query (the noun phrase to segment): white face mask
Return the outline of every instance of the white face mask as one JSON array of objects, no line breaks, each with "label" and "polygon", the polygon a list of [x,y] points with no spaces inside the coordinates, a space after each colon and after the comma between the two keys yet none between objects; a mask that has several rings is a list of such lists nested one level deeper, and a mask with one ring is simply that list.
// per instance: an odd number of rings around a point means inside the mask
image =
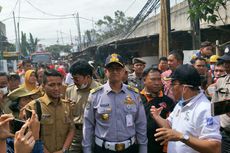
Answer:
[{"label": "white face mask", "polygon": [[2,88],[0,88],[0,92],[4,93],[2,94],[5,95],[8,93],[8,88],[6,87]]},{"label": "white face mask", "polygon": [[78,88],[80,89],[84,89],[89,85],[87,84],[83,84]]}]

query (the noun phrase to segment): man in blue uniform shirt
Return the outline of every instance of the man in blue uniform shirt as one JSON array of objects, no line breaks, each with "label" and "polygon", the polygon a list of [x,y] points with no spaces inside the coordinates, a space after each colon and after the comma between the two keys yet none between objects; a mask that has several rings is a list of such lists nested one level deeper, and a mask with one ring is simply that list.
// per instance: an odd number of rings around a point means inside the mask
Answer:
[{"label": "man in blue uniform shirt", "polygon": [[108,79],[107,83],[99,87],[92,90],[89,96],[89,100],[84,113],[83,136],[82,144],[84,153],[114,153],[118,152],[121,153],[133,153],[137,152],[134,143],[137,143],[139,147],[139,153],[147,153],[147,143],[146,128],[147,124],[146,119],[144,108],[140,100],[139,93],[138,89],[126,85],[122,83],[122,78],[125,72],[123,62],[121,56],[117,54],[112,54],[107,57],[105,65],[105,73]]}]

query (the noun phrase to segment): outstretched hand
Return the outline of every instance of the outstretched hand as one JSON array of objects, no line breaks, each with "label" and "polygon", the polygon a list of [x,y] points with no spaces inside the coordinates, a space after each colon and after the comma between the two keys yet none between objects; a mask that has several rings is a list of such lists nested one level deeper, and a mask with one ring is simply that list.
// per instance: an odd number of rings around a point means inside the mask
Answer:
[{"label": "outstretched hand", "polygon": [[0,139],[3,140],[4,140],[9,137],[14,137],[14,136],[11,132],[10,134],[9,121],[10,121],[14,119],[13,115],[11,114],[4,114],[0,116]]},{"label": "outstretched hand", "polygon": [[156,134],[154,136],[157,138],[154,140],[159,141],[163,141],[159,144],[163,145],[169,141],[180,141],[182,139],[183,135],[183,134],[175,130],[167,128],[159,128],[157,129],[156,130]]},{"label": "outstretched hand", "polygon": [[150,111],[153,119],[155,119],[160,116],[161,112],[163,109],[163,107],[157,108],[155,106],[151,106],[151,107]]}]

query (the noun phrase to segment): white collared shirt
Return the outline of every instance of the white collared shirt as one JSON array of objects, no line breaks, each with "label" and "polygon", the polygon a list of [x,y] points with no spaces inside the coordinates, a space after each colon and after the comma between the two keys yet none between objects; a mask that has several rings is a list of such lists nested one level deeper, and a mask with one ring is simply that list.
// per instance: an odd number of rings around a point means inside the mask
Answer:
[{"label": "white collared shirt", "polygon": [[[212,140],[221,141],[221,136],[219,131],[220,125],[219,117],[212,117],[211,114],[211,103],[202,92],[201,92],[187,104],[184,106],[182,106],[178,103],[171,114],[170,115],[167,119],[172,129],[176,129],[175,130],[184,134],[190,135],[200,139],[208,139]],[[193,149],[182,142],[178,141],[169,141],[168,146],[168,153],[199,153]]]}]

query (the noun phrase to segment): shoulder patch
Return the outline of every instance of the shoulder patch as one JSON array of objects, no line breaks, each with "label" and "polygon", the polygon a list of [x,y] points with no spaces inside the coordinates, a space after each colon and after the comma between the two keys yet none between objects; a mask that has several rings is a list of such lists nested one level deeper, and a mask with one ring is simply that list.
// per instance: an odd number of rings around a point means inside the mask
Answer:
[{"label": "shoulder patch", "polygon": [[137,88],[130,85],[127,86],[128,89],[137,93],[139,93],[139,90]]},{"label": "shoulder patch", "polygon": [[103,88],[103,86],[98,86],[98,87],[91,89],[90,92],[91,94],[95,93]]}]

